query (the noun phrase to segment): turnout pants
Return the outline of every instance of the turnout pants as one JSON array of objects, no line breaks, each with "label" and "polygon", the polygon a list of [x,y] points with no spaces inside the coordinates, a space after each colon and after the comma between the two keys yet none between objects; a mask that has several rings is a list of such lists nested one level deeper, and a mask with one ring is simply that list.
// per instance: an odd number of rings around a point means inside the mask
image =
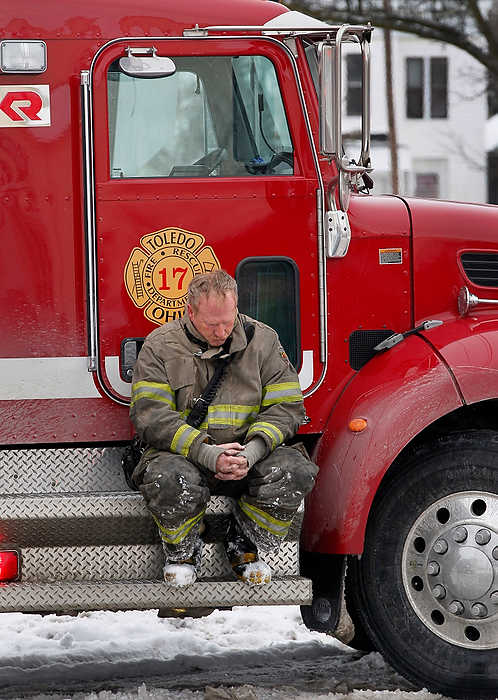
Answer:
[{"label": "turnout pants", "polygon": [[224,495],[234,499],[233,514],[246,537],[261,551],[276,550],[287,534],[293,518],[304,496],[312,489],[318,468],[297,449],[283,446],[277,448],[267,457],[254,465],[244,479],[237,481],[221,481],[209,470],[193,464],[180,455],[152,449],[146,451],[134,472],[133,478],[143,495],[149,510],[156,521],[168,561],[173,562],[196,560],[200,556],[201,544],[200,535],[204,513],[211,495]]}]

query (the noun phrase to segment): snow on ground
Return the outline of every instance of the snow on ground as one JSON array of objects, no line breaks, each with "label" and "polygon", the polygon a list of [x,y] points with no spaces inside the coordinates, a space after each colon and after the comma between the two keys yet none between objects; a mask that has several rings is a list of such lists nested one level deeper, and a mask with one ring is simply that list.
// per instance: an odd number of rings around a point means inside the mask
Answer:
[{"label": "snow on ground", "polygon": [[424,691],[413,692],[405,681],[387,666],[379,654],[361,655],[329,637],[308,631],[301,620],[297,606],[236,608],[231,611],[215,611],[210,616],[198,619],[159,619],[155,611],[100,612],[82,613],[76,617],[11,613],[1,614],[0,653],[0,698],[17,698],[95,700],[195,700],[255,700],[295,698],[342,700],[429,700],[442,698]]}]

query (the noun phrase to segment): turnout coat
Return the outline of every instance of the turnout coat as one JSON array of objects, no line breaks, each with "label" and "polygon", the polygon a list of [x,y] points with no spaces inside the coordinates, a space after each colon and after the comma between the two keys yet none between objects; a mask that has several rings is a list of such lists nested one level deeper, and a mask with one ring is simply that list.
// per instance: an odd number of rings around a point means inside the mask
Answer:
[{"label": "turnout coat", "polygon": [[[219,444],[236,441],[243,444],[257,435],[264,440],[268,454],[295,434],[304,419],[303,400],[296,372],[280,344],[277,333],[267,325],[239,313],[233,331],[229,353],[233,356],[203,423],[197,429],[189,425],[186,420],[195,401],[202,393],[215,371],[216,356],[224,352],[221,348],[209,347],[205,350],[189,339],[185,328],[195,337],[202,340],[192,323],[186,316],[166,324],[149,334],[138,357],[133,376],[130,416],[141,439],[151,447],[176,453],[195,463],[200,444],[204,442]],[[249,341],[243,324],[251,324],[255,331]]]}]

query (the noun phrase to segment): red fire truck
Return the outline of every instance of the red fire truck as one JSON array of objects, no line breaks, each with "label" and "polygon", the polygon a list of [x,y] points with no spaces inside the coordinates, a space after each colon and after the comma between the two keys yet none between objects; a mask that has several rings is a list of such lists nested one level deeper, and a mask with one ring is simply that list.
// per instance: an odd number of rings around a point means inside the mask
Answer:
[{"label": "red fire truck", "polygon": [[[498,683],[498,216],[496,207],[370,195],[369,72],[370,26],[328,26],[269,0],[87,0],[3,1],[0,10],[0,78],[2,279],[0,509],[0,611],[73,611],[93,609],[157,608],[164,614],[197,614],[201,608],[245,604],[298,603],[309,628],[337,635],[361,649],[375,649],[412,682],[458,697],[495,696]],[[299,435],[320,467],[317,483],[299,523],[272,564],[277,577],[269,586],[256,589],[231,579],[215,533],[225,517],[226,503],[214,498],[207,516],[206,554],[200,581],[182,590],[172,590],[161,582],[161,545],[139,494],[127,488],[120,456],[133,435],[127,413],[132,369],[144,335],[182,313],[186,288],[193,275],[222,267],[238,278],[241,310],[275,327],[300,377],[308,418]],[[363,117],[359,154],[348,155],[341,122],[343,45],[359,51],[363,60]]]}]

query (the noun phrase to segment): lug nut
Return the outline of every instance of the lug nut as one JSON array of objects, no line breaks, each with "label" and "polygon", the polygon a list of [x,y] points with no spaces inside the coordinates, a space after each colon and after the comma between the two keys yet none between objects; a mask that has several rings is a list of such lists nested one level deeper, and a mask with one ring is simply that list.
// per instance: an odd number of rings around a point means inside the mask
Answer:
[{"label": "lug nut", "polygon": [[452,601],[448,607],[448,611],[453,614],[456,615],[462,615],[464,611],[464,607],[462,603],[459,601]]},{"label": "lug nut", "polygon": [[447,552],[448,548],[448,544],[445,539],[440,539],[435,542],[435,543],[433,547],[434,551],[438,554],[444,554]]},{"label": "lug nut", "polygon": [[476,603],[471,606],[471,612],[474,617],[486,617],[488,612],[486,606],[481,603]]},{"label": "lug nut", "polygon": [[440,567],[438,563],[434,561],[432,561],[428,563],[427,568],[427,574],[431,576],[435,576],[439,574],[440,570]]},{"label": "lug nut", "polygon": [[446,596],[446,592],[445,588],[441,585],[437,584],[432,590],[432,592],[435,598],[441,600],[439,599],[444,599]]},{"label": "lug nut", "polygon": [[468,533],[466,528],[462,526],[457,526],[453,531],[453,538],[455,542],[460,543],[464,542],[467,539]]},{"label": "lug nut", "polygon": [[481,529],[477,531],[475,535],[475,542],[481,545],[485,545],[488,544],[491,538],[491,533],[486,529]]},{"label": "lug nut", "polygon": [[494,559],[497,560],[498,560],[498,546],[494,548],[492,554]]},{"label": "lug nut", "polygon": [[494,605],[498,605],[498,591],[494,591],[491,595],[490,597],[491,601]]}]

